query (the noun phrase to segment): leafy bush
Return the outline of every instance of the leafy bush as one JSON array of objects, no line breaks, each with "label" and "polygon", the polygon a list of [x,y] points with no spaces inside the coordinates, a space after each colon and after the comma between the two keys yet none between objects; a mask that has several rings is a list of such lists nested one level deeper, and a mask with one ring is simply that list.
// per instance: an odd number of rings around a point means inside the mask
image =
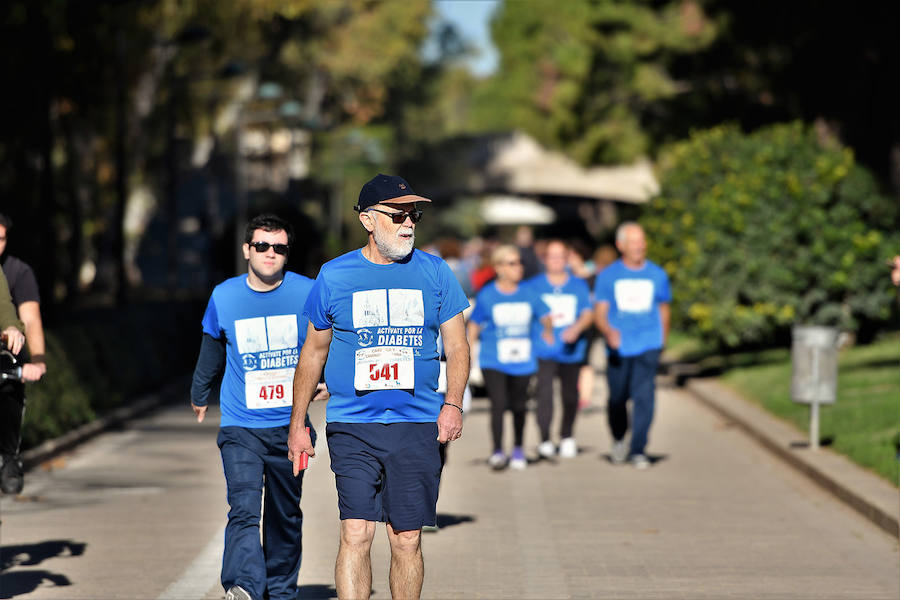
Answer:
[{"label": "leafy bush", "polygon": [[64,433],[135,399],[138,395],[160,387],[176,377],[191,371],[195,363],[200,341],[200,321],[204,307],[196,302],[137,305],[118,310],[96,310],[71,315],[57,325],[45,325],[48,371],[41,381],[26,387],[27,403],[22,448],[27,449]]},{"label": "leafy bush", "polygon": [[873,177],[855,162],[851,151],[830,140],[820,140],[814,130],[799,123],[773,125],[748,135],[729,125],[693,133],[689,139],[669,146],[659,158],[663,194],[650,202],[642,218],[650,243],[651,258],[662,264],[672,279],[674,324],[721,347],[771,343],[785,335],[793,323],[832,325],[867,336],[889,319],[894,292],[884,262],[900,250],[897,201],[880,195]]}]

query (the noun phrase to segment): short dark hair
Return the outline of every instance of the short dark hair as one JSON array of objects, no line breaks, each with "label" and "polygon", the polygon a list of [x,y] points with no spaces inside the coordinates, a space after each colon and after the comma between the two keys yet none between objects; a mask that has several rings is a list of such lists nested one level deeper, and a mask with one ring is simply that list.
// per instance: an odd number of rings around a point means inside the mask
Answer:
[{"label": "short dark hair", "polygon": [[12,229],[12,220],[6,215],[0,212],[0,225],[6,228],[7,232]]},{"label": "short dark hair", "polygon": [[272,232],[282,230],[286,232],[288,239],[288,246],[292,246],[294,239],[294,231],[292,225],[287,221],[271,213],[264,213],[255,217],[248,222],[245,232],[245,243],[250,244],[253,239],[254,230],[261,229],[268,232]]}]

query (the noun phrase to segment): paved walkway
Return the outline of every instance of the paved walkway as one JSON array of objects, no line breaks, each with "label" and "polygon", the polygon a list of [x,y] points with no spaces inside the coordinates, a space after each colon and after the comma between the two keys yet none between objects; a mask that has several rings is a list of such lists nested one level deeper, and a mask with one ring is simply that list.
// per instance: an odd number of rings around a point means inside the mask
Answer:
[{"label": "paved walkway", "polygon": [[[466,418],[464,437],[451,448],[438,508],[441,531],[425,535],[426,577],[424,598],[760,598],[895,599],[900,597],[900,556],[898,541],[785,465],[684,391],[662,388],[649,451],[657,462],[649,471],[613,466],[604,458],[610,444],[601,403],[583,413],[575,428],[582,448],[577,459],[533,462],[525,472],[491,472],[485,462],[489,449],[487,402],[477,398]],[[217,580],[225,512],[224,487],[215,439],[216,423],[193,424],[188,406],[164,408],[117,431],[105,433],[54,464],[55,470],[30,472],[22,498],[0,500],[3,577],[0,581],[0,598],[210,598],[223,598]],[[324,442],[306,477],[303,506],[306,517],[300,599],[332,597],[338,526],[335,494]],[[380,526],[373,554],[373,598],[389,598],[387,540]],[[536,428],[530,416],[526,442],[534,455]],[[320,424],[324,406],[314,406],[314,421]]]}]

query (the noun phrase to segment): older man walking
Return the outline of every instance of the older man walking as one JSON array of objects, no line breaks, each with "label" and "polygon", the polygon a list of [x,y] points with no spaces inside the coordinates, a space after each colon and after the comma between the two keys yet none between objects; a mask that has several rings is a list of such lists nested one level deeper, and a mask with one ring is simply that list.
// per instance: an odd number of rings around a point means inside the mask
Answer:
[{"label": "older man walking", "polygon": [[[421,528],[436,523],[436,505],[441,469],[439,445],[462,436],[462,398],[469,371],[469,351],[462,312],[469,304],[450,267],[441,259],[413,248],[415,228],[422,215],[420,205],[431,201],[415,194],[409,184],[401,177],[379,174],[363,186],[355,209],[368,235],[368,243],[323,265],[303,310],[311,323],[294,378],[294,401],[288,445],[296,473],[303,453],[315,454],[303,425],[309,402],[323,368],[331,395],[326,414],[326,434],[338,495],[341,522],[339,551],[335,571],[338,598],[369,598],[372,574],[370,553],[377,522],[385,522],[391,551],[390,587],[393,598],[419,598],[424,578],[424,563],[421,546]],[[447,396],[438,392],[439,356],[436,340],[440,331],[447,363]]]},{"label": "older man walking", "polygon": [[[628,457],[636,468],[645,469],[651,465],[644,451],[654,413],[655,395],[655,377],[660,355],[666,341],[669,329],[671,292],[668,277],[663,269],[646,258],[647,245],[644,231],[637,223],[625,222],[617,228],[616,245],[622,257],[610,265],[599,274],[595,282],[595,324],[605,337],[608,353],[607,375],[609,386],[608,419],[613,441],[611,452],[612,461],[617,464],[625,462]],[[630,450],[625,446],[624,437],[630,425],[626,402],[630,398],[633,403]]]}]

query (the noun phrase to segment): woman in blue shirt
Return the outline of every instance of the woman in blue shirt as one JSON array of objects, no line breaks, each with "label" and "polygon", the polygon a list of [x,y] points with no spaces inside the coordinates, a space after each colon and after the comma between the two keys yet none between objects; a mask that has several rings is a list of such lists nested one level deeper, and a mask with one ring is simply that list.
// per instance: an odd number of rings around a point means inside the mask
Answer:
[{"label": "woman in blue shirt", "polygon": [[[470,344],[481,336],[479,360],[491,406],[491,429],[493,441],[493,452],[488,462],[495,470],[507,467],[523,470],[527,464],[522,445],[526,411],[527,388],[530,377],[537,369],[537,362],[533,347],[537,332],[543,326],[542,337],[552,344],[553,334],[549,308],[530,286],[521,285],[523,266],[518,248],[511,245],[502,245],[495,249],[491,257],[497,276],[495,280],[485,285],[478,295],[468,326],[468,333]],[[507,407],[512,411],[514,424],[514,448],[509,459],[502,449],[503,416]]]},{"label": "woman in blue shirt", "polygon": [[593,314],[590,298],[590,291],[586,283],[569,272],[567,268],[570,249],[566,243],[560,240],[551,240],[547,243],[544,255],[546,271],[525,283],[532,287],[550,308],[554,334],[553,343],[549,345],[538,339],[536,346],[538,362],[537,391],[537,415],[542,441],[538,448],[538,454],[545,458],[552,458],[557,452],[551,439],[550,428],[553,415],[553,380],[558,377],[560,382],[563,412],[560,428],[559,456],[570,458],[577,456],[577,445],[572,433],[578,407],[578,391],[579,375],[588,347],[588,338],[583,334],[593,327]]}]

